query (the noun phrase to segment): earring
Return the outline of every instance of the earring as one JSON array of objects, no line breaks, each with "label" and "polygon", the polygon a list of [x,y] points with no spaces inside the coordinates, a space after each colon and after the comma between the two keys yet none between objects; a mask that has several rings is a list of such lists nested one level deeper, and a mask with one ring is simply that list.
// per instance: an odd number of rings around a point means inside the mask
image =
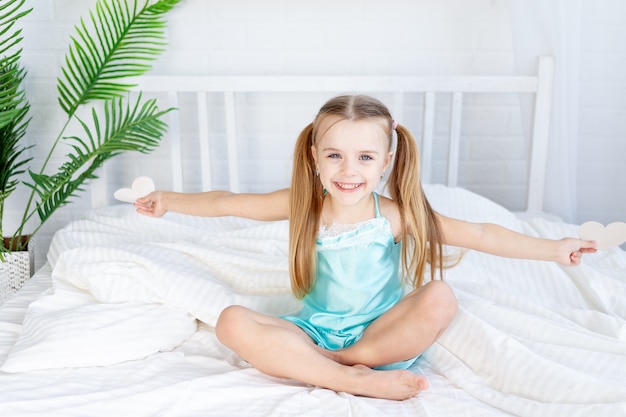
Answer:
[{"label": "earring", "polygon": [[385,176],[385,172],[383,171],[380,177],[381,180],[384,179]]},{"label": "earring", "polygon": [[315,175],[319,177],[320,173],[319,167],[317,167],[315,173],[317,174]]}]

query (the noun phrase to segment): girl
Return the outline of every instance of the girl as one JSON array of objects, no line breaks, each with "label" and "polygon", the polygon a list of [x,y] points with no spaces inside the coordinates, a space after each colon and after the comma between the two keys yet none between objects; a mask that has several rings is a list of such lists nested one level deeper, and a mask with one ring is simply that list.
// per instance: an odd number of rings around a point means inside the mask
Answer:
[{"label": "girl", "polygon": [[[229,306],[221,314],[215,327],[218,339],[259,370],[272,376],[296,379],[309,384],[358,395],[400,400],[412,397],[428,387],[426,378],[406,370],[425,349],[437,340],[456,315],[457,301],[450,287],[435,276],[435,270],[443,268],[442,244],[454,245],[502,256],[556,261],[564,265],[578,265],[583,252],[595,252],[595,243],[572,238],[549,240],[522,235],[493,224],[474,224],[442,216],[431,209],[419,182],[418,153],[415,140],[408,130],[394,122],[387,108],[378,100],[365,96],[339,96],[326,103],[313,121],[301,132],[295,147],[291,188],[266,194],[235,194],[223,191],[190,194],[156,191],[136,201],[138,213],[158,217],[169,211],[204,216],[234,215],[259,220],[290,220],[290,243],[289,266],[293,292],[304,304],[297,314],[280,317],[268,316],[240,306]],[[397,132],[396,156],[387,181],[391,198],[380,196],[374,191],[392,163],[392,132]],[[401,277],[407,277],[414,288],[408,295],[404,295]],[[431,265],[429,283],[422,283],[427,263]]]}]

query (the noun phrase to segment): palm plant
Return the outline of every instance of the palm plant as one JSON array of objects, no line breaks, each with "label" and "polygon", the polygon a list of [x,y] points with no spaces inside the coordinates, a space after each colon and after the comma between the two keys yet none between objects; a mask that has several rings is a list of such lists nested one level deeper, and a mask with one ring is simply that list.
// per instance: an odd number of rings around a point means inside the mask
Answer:
[{"label": "palm plant", "polygon": [[[66,121],[53,143],[39,171],[28,170],[29,180],[22,182],[31,190],[21,221],[11,240],[13,250],[24,250],[30,239],[56,210],[66,204],[81,191],[86,181],[96,178],[95,171],[107,160],[125,151],[150,152],[156,148],[168,126],[161,118],[172,109],[159,110],[155,99],[143,100],[141,93],[134,100],[128,93],[134,85],[130,79],[145,73],[151,68],[150,63],[165,49],[164,32],[166,25],[163,16],[181,0],[147,0],[143,6],[138,6],[137,1],[113,0],[98,0],[90,16],[91,26],[87,26],[82,19],[71,42],[62,71],[62,76],[57,81],[59,104],[66,117]],[[57,146],[61,142],[68,144],[70,149],[66,162],[61,165],[54,174],[46,174],[45,170]],[[38,216],[39,223],[29,237],[21,239],[26,223],[34,216]],[[99,106],[92,107],[90,120],[84,120],[78,116],[80,109],[90,102],[99,102]],[[83,136],[64,136],[67,129],[74,122],[83,131]],[[25,162],[21,162],[13,172],[20,172]]]},{"label": "palm plant", "polygon": [[[28,147],[20,144],[28,124],[27,114],[29,109],[29,105],[25,98],[25,94],[21,86],[25,73],[24,69],[19,66],[21,51],[19,45],[22,39],[20,29],[14,29],[15,25],[20,18],[28,14],[31,10],[21,11],[25,0],[9,0],[0,5],[0,237],[2,237],[2,222],[4,211],[5,200],[18,186],[17,177],[24,173],[25,167],[30,159],[23,156]],[[0,249],[4,249],[4,245],[0,245]],[[0,258],[2,255],[2,250],[0,250]]]}]

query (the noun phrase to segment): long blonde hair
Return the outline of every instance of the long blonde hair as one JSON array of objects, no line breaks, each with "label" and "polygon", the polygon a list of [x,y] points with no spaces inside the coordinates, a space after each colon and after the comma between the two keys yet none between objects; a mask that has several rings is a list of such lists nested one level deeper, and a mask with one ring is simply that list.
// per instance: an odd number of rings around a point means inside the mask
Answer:
[{"label": "long blonde hair", "polygon": [[[387,107],[377,99],[362,95],[346,95],[333,98],[323,105],[312,123],[306,126],[300,134],[295,145],[290,193],[289,251],[291,284],[293,293],[299,298],[303,297],[313,288],[316,271],[316,240],[324,197],[323,187],[316,175],[316,167],[311,147],[316,144],[323,133],[318,130],[325,117],[333,116],[345,120],[355,121],[372,118],[386,121],[386,129],[390,151],[392,146],[392,135],[394,122]],[[401,259],[403,274],[415,288],[422,286],[427,263],[431,265],[430,271],[431,279],[435,279],[435,270],[442,267],[443,262],[442,247],[442,233],[434,212],[423,192],[419,177],[419,156],[415,139],[408,129],[397,124],[397,144],[394,164],[389,176],[387,184],[391,198],[396,202],[403,222],[402,233],[403,250]]]}]

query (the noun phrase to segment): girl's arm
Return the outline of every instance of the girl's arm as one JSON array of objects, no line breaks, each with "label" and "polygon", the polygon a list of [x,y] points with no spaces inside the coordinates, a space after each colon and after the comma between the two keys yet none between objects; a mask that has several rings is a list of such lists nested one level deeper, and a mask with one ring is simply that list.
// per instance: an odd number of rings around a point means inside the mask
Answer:
[{"label": "girl's arm", "polygon": [[289,196],[289,189],[285,189],[266,194],[238,194],[225,191],[213,191],[193,194],[164,191],[155,191],[136,201],[134,205],[139,213],[153,217],[160,217],[169,211],[198,216],[214,217],[219,216],[235,216],[258,220],[284,220],[288,218]]},{"label": "girl's arm", "polygon": [[579,265],[583,253],[591,253],[596,252],[596,242],[572,238],[565,238],[557,240],[534,237],[518,233],[498,225],[486,223],[471,223],[447,217],[437,214],[444,237],[444,244],[468,248],[504,257],[554,261],[566,266]]}]

